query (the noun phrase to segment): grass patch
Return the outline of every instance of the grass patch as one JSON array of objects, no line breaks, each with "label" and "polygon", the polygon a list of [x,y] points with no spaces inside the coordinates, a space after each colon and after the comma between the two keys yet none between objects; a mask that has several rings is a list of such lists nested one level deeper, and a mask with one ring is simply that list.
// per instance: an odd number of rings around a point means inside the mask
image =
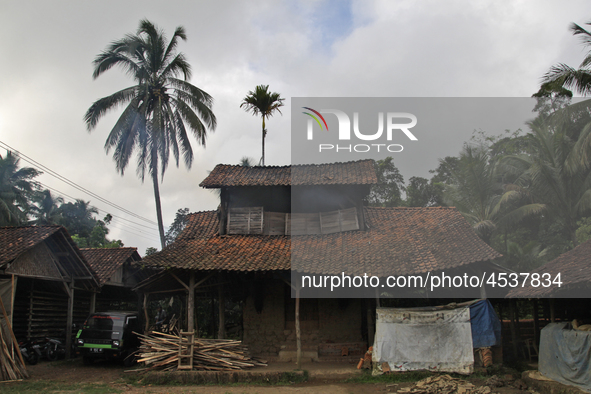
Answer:
[{"label": "grass patch", "polygon": [[302,371],[261,373],[249,374],[248,371],[224,372],[217,373],[217,372],[151,372],[144,374],[125,375],[124,379],[127,383],[136,386],[178,386],[201,385],[226,385],[231,386],[254,385],[287,385],[305,382],[310,378],[307,370]]},{"label": "grass patch", "polygon": [[66,383],[46,381],[21,381],[23,382],[3,383],[0,387],[1,394],[32,393],[36,394],[42,392],[47,393],[58,392],[63,393],[68,392],[90,394],[118,394],[122,392],[122,390],[110,387],[106,384],[98,383]]},{"label": "grass patch", "polygon": [[362,374],[349,378],[344,383],[388,383],[411,382],[415,382],[434,375],[433,373],[426,371],[421,371],[401,372],[391,373],[374,376],[372,375],[370,370],[364,370]]}]

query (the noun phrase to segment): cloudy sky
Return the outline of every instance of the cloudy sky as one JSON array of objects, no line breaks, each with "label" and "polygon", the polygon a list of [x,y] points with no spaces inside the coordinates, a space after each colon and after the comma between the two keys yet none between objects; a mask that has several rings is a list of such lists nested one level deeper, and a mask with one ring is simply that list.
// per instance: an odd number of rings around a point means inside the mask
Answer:
[{"label": "cloudy sky", "polygon": [[[192,211],[216,209],[218,196],[197,186],[217,163],[237,164],[243,156],[260,158],[260,121],[239,107],[243,97],[258,84],[267,84],[286,99],[284,112],[268,121],[266,165],[290,164],[290,97],[529,97],[538,89],[540,77],[557,61],[577,67],[586,52],[568,30],[570,22],[582,24],[591,19],[587,0],[487,1],[454,0],[312,1],[92,1],[27,1],[3,0],[0,4],[0,30],[1,34],[0,155],[7,145],[104,199],[155,222],[156,218],[151,182],[141,183],[132,164],[123,177],[117,174],[112,158],[104,153],[105,138],[119,115],[116,111],[103,118],[93,132],[88,134],[82,117],[93,101],[133,84],[121,70],[113,69],[93,81],[91,60],[112,41],[136,31],[139,21],[145,17],[170,34],[179,25],[185,26],[188,39],[178,47],[185,53],[193,69],[192,83],[211,94],[215,100],[214,110],[219,127],[209,135],[205,149],[194,144],[195,160],[191,169],[168,167],[161,189],[165,225],[170,225],[178,208],[188,207]],[[156,226],[114,208],[64,183],[46,171],[38,181],[70,197],[86,199],[104,212],[115,214],[110,237],[124,240],[125,246],[136,246],[142,255],[148,246],[160,247]],[[441,149],[441,157],[459,153],[461,140]]]}]

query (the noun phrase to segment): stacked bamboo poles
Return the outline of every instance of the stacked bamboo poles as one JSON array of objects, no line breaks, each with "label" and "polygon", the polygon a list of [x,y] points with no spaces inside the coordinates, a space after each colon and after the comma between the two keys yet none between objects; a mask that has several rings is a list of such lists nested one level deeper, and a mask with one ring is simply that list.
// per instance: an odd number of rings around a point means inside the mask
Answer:
[{"label": "stacked bamboo poles", "polygon": [[26,369],[22,355],[14,334],[1,297],[0,298],[0,306],[2,310],[2,317],[0,317],[0,379],[3,381],[8,381],[21,380],[29,377],[28,373]]},{"label": "stacked bamboo poles", "polygon": [[[267,366],[266,361],[251,358],[246,347],[241,341],[229,340],[194,338],[193,370],[202,371],[226,371],[239,370],[259,366]],[[141,343],[138,362],[143,362],[146,367],[142,371],[156,370],[173,371],[177,369],[179,357],[179,336],[172,335],[159,332],[151,332],[147,335],[138,334]]]}]

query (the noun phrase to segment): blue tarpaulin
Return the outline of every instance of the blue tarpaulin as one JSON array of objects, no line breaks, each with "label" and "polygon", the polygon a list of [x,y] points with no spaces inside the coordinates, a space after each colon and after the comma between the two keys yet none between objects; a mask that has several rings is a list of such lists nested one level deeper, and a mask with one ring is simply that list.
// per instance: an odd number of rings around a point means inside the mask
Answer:
[{"label": "blue tarpaulin", "polygon": [[550,323],[541,330],[540,343],[539,366],[539,371],[545,376],[559,382],[569,385],[574,385],[587,392],[591,392],[591,370],[590,366],[591,348],[591,332],[585,331],[579,331],[571,329],[569,323]]},{"label": "blue tarpaulin", "polygon": [[477,348],[488,347],[497,345],[501,345],[501,324],[492,306],[488,300],[482,300],[470,305],[470,318],[473,344],[473,348]]}]

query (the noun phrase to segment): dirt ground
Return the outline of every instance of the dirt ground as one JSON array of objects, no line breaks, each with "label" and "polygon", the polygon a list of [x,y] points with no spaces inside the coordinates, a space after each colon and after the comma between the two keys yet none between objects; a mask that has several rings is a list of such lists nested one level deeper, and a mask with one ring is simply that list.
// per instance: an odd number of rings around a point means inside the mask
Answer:
[{"label": "dirt ground", "polygon": [[[120,364],[105,362],[97,362],[91,366],[84,366],[80,358],[67,361],[47,362],[42,361],[37,365],[28,367],[31,380],[61,382],[65,384],[74,383],[101,383],[120,390],[125,393],[194,393],[203,394],[207,393],[218,394],[234,393],[263,394],[277,393],[282,394],[292,394],[325,393],[329,394],[370,393],[394,393],[401,388],[413,385],[413,383],[367,383],[363,384],[355,383],[344,383],[345,379],[359,373],[354,366],[347,364],[334,364],[314,363],[302,366],[311,374],[308,382],[289,385],[224,385],[158,386],[135,384],[129,384],[124,367]],[[504,394],[531,394],[512,387],[493,388],[493,393]],[[270,365],[269,370],[285,370],[286,364]],[[479,378],[471,378],[470,382],[478,386],[482,385],[485,379]]]}]

